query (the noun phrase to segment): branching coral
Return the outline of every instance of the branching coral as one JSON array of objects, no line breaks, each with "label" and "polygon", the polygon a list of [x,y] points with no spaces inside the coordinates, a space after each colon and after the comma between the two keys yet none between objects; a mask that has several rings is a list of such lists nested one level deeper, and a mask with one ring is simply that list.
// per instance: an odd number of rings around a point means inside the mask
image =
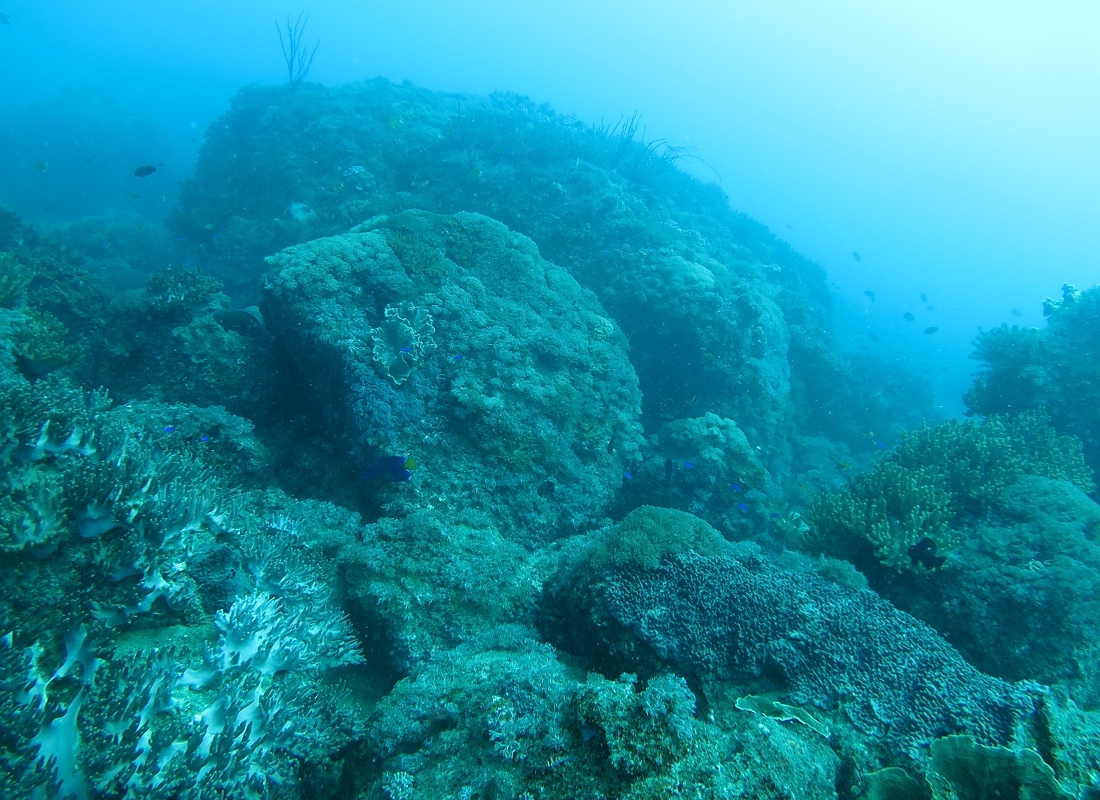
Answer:
[{"label": "branching coral", "polygon": [[1087,460],[1093,469],[1100,469],[1100,392],[1096,369],[1097,355],[1100,351],[1100,287],[1079,291],[1073,286],[1065,285],[1060,299],[1045,301],[1044,312],[1048,318],[1047,328],[1035,329],[1003,326],[980,334],[972,358],[982,363],[982,369],[964,399],[971,410],[983,416],[1041,409],[1048,413],[1056,430],[1062,433],[1075,435],[1082,440]]},{"label": "branching coral", "polygon": [[935,563],[909,550],[927,538],[935,544],[934,558],[940,558],[959,544],[962,529],[978,520],[999,502],[1007,487],[1024,473],[1071,481],[1089,492],[1094,486],[1089,468],[1085,465],[1079,440],[1054,433],[1044,415],[1036,412],[1009,417],[992,417],[983,424],[950,422],[906,434],[897,449],[839,493],[824,492],[815,497],[811,513],[812,525],[804,543],[809,550],[850,559],[867,568],[876,562],[895,570],[923,570]]}]

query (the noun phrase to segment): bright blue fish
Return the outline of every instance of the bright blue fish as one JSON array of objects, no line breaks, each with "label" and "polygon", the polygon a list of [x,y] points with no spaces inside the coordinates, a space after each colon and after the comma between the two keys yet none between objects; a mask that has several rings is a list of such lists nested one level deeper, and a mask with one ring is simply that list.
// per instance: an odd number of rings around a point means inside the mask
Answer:
[{"label": "bright blue fish", "polygon": [[686,461],[682,463],[684,467],[689,470],[693,469],[695,466],[693,462],[689,461]]},{"label": "bright blue fish", "polygon": [[383,456],[378,459],[368,466],[362,475],[363,480],[369,482],[377,479],[387,482],[403,482],[411,478],[411,472],[406,468],[407,456]]},{"label": "bright blue fish", "polygon": [[633,477],[631,473],[627,471],[623,471],[623,477],[627,480],[633,480]]},{"label": "bright blue fish", "polygon": [[735,492],[740,493],[743,491],[741,486],[737,484],[731,484],[731,487]]},{"label": "bright blue fish", "polygon": [[749,509],[748,505],[744,503],[738,503],[737,506],[742,512],[747,512]]}]

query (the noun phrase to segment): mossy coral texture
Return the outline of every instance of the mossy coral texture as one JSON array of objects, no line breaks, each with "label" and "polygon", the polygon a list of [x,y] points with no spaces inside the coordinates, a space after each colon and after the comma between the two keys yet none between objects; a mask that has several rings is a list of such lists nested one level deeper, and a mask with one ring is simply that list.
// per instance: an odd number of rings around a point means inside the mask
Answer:
[{"label": "mossy coral texture", "polygon": [[[364,223],[347,234],[297,245],[271,257],[265,284],[264,317],[333,422],[332,434],[345,437],[364,465],[380,455],[396,453],[413,457],[419,465],[412,478],[418,492],[393,499],[408,510],[428,504],[438,508],[493,508],[508,536],[542,536],[598,523],[641,443],[640,396],[623,337],[592,295],[580,288],[567,273],[542,259],[532,241],[479,214],[438,215],[408,212]],[[538,491],[548,480],[554,491]]]}]

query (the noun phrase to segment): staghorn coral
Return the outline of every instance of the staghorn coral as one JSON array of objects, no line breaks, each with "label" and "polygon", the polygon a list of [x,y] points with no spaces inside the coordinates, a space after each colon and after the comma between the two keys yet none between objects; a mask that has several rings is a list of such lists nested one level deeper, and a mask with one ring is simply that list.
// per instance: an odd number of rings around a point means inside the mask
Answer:
[{"label": "staghorn coral", "polygon": [[813,499],[810,528],[803,545],[812,551],[850,559],[863,569],[873,569],[876,563],[893,570],[925,571],[928,566],[909,556],[909,548],[925,538],[935,541],[937,554],[950,553],[962,541],[963,530],[990,512],[1000,501],[1007,487],[1022,475],[1029,474],[1069,481],[1089,492],[1095,486],[1077,439],[1056,434],[1043,414],[1035,412],[1008,417],[991,417],[983,425],[953,421],[905,434],[896,449],[838,493],[821,492]]},{"label": "staghorn coral", "polygon": [[815,497],[811,512],[812,524],[802,544],[810,551],[848,558],[859,566],[877,562],[896,570],[922,568],[908,557],[908,548],[927,536],[937,544],[937,553],[948,553],[959,542],[959,534],[949,528],[950,516],[948,509],[950,495],[941,486],[940,475],[932,468],[907,469],[894,462],[881,461],[870,473],[855,480],[849,488],[838,493],[821,493]]}]

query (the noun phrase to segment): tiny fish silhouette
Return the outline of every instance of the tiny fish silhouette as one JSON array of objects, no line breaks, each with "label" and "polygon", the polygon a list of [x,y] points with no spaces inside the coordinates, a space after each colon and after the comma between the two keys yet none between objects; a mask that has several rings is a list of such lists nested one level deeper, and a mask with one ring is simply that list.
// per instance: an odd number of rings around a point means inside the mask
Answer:
[{"label": "tiny fish silhouette", "polygon": [[743,491],[741,486],[737,484],[731,484],[731,487],[735,492],[740,493]]},{"label": "tiny fish silhouette", "polygon": [[923,329],[925,330],[922,332],[925,334],[933,334],[938,331],[938,327],[934,326]]},{"label": "tiny fish silhouette", "polygon": [[1019,309],[1014,308],[1010,309],[1010,310],[1013,316],[1019,317],[1023,316]]},{"label": "tiny fish silhouette", "polygon": [[537,494],[541,497],[548,497],[554,494],[556,488],[556,484],[552,480],[548,479],[537,488]]},{"label": "tiny fish silhouette", "polygon": [[909,312],[905,312],[903,315],[903,319],[910,322],[916,320],[913,314]]},{"label": "tiny fish silhouette", "polygon": [[913,567],[921,565],[926,569],[939,569],[946,561],[946,557],[936,555],[937,546],[933,539],[924,537],[907,549]]},{"label": "tiny fish silhouette", "polygon": [[749,506],[742,502],[737,504],[737,506],[742,512],[746,512],[749,510]]},{"label": "tiny fish silhouette", "polygon": [[863,293],[865,296],[869,297],[872,302],[875,302],[876,298],[874,292],[868,290]]},{"label": "tiny fish silhouette", "polygon": [[922,293],[920,295],[920,300],[923,302],[927,302],[928,299],[926,294]]},{"label": "tiny fish silhouette", "polygon": [[694,462],[688,461],[684,461],[683,464],[684,468],[690,470],[694,468],[695,466]]},{"label": "tiny fish silhouette", "polygon": [[861,257],[859,253],[854,251],[853,250],[852,255],[853,259],[858,262],[861,262]]},{"label": "tiny fish silhouette", "polygon": [[144,178],[156,172],[156,167],[152,165],[143,165],[135,169],[133,174],[139,178]]}]

